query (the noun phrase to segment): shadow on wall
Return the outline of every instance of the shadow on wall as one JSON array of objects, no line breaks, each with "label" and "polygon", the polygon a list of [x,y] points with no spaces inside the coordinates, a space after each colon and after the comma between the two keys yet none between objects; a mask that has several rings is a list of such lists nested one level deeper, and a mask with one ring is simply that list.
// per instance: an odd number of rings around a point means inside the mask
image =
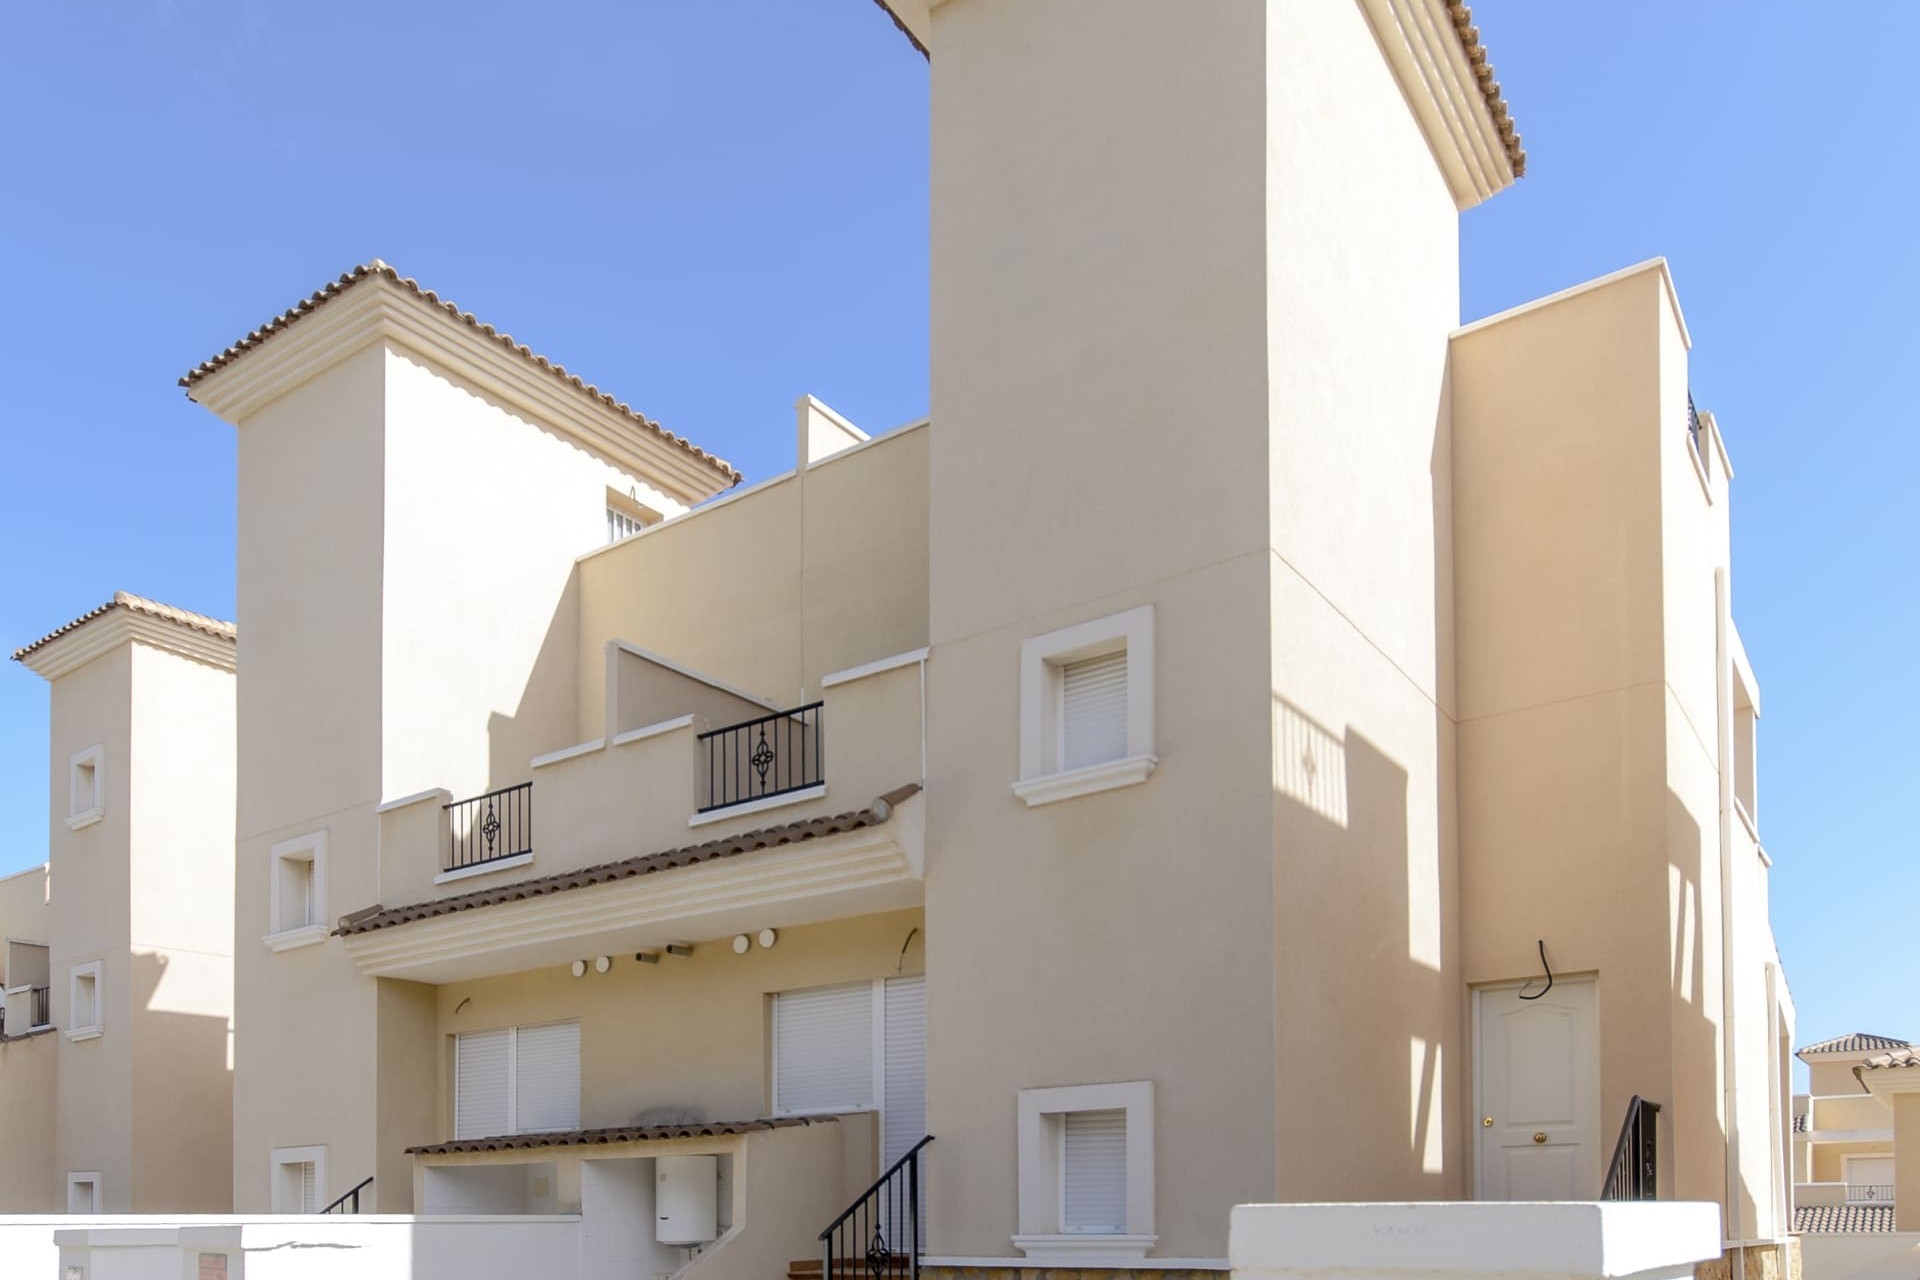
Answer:
[{"label": "shadow on wall", "polygon": [[[186,974],[169,975],[173,962],[164,954],[136,951],[132,957],[130,994],[141,1015],[132,1030],[134,1062],[133,1213],[218,1213],[231,1211],[233,1133],[231,1024],[229,1016],[188,1012],[166,1007],[185,995]],[[195,996],[216,997],[205,985],[224,980],[230,999],[231,969],[219,974],[220,964],[209,964],[209,972],[194,975]]]},{"label": "shadow on wall", "polygon": [[486,728],[489,746],[487,791],[516,785],[531,778],[530,761],[539,755],[573,745],[578,741],[579,711],[578,648],[580,569],[575,564],[559,597],[513,715],[490,712]]},{"label": "shadow on wall", "polygon": [[[1460,1063],[1457,976],[1419,957],[1435,954],[1451,888],[1440,864],[1450,841],[1435,847],[1433,867],[1413,866],[1409,837],[1408,772],[1361,735],[1332,733],[1285,699],[1274,697],[1277,968],[1276,1069],[1280,1103],[1278,1195],[1283,1202],[1451,1198],[1461,1194],[1460,1157],[1446,1107]],[[1339,1117],[1347,1141],[1305,1149],[1287,1119],[1305,1109]],[[1415,878],[1431,888],[1433,919],[1417,919],[1412,906]],[[1306,1034],[1305,1028],[1329,1028],[1330,1035]]]}]

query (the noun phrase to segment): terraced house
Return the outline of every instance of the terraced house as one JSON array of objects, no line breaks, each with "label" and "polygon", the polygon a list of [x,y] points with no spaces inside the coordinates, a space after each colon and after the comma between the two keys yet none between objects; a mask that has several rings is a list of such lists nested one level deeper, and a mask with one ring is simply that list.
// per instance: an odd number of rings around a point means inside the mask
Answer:
[{"label": "terraced house", "polygon": [[[1794,1206],[1796,1231],[1831,1234],[1920,1232],[1920,1051],[1901,1038],[1855,1033],[1806,1046],[1795,1055],[1809,1067],[1809,1092],[1793,1097]],[[1899,1141],[1911,1148],[1911,1166],[1901,1178]]]},{"label": "terraced house", "polygon": [[1527,160],[1466,9],[1448,1],[889,0],[885,10],[932,63],[931,418],[871,437],[811,397],[798,402],[792,471],[757,482],[378,261],[355,268],[187,374],[186,393],[238,431],[235,1208],[578,1216],[582,1274],[765,1278],[827,1247],[882,1269],[1222,1269],[1230,1205],[1268,1201],[1679,1197],[1721,1204],[1728,1252],[1780,1266],[1788,1230],[1791,1007],[1770,931],[1755,768],[1760,695],[1734,623],[1728,521],[1733,473],[1718,424],[1689,397],[1689,334],[1667,265],[1655,260],[1461,327],[1458,216],[1516,181]]}]

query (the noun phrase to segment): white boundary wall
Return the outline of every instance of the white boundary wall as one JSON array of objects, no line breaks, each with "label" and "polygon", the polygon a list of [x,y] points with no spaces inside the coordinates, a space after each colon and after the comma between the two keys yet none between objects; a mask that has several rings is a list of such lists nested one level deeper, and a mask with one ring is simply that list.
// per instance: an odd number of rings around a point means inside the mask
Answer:
[{"label": "white boundary wall", "polygon": [[180,1217],[176,1218],[0,1217],[0,1275],[16,1280],[199,1280],[203,1255],[224,1256],[227,1280],[522,1280],[569,1280],[580,1275],[581,1219],[577,1216],[262,1216]]},{"label": "white boundary wall", "polygon": [[1722,1256],[1719,1208],[1716,1204],[1671,1201],[1602,1203],[1465,1203],[1246,1205],[1232,1210],[1230,1256],[1234,1280],[1429,1280],[1492,1277],[1514,1280],[1692,1280],[1696,1263]]}]

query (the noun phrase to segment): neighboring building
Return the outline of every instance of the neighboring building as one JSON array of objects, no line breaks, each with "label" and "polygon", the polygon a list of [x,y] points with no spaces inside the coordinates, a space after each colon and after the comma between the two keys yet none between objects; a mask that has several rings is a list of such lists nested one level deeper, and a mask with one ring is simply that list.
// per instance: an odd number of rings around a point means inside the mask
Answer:
[{"label": "neighboring building", "polygon": [[[1809,1092],[1793,1097],[1794,1219],[1796,1231],[1826,1233],[1920,1231],[1920,1162],[1915,1165],[1911,1214],[1898,1223],[1901,1181],[1897,1176],[1896,1099],[1911,1091],[1920,1096],[1920,1072],[1913,1073],[1910,1091],[1904,1068],[1915,1066],[1915,1049],[1907,1040],[1856,1032],[1807,1046],[1796,1054],[1809,1068]],[[1920,1161],[1920,1110],[1915,1110],[1915,1161]]]},{"label": "neighboring building", "polygon": [[873,439],[811,398],[797,406],[795,470],[735,493],[736,471],[377,261],[355,269],[186,375],[187,394],[238,428],[239,656],[233,1204],[240,1212],[314,1211],[351,1192],[379,1212],[583,1214],[588,1272],[764,1279],[804,1256],[866,1184],[938,1135],[839,1245],[881,1263],[923,1228],[932,1267],[1221,1268],[1231,1205],[1276,1200],[1586,1199],[1643,1192],[1721,1204],[1728,1250],[1787,1272],[1791,1007],[1770,930],[1755,781],[1759,692],[1732,620],[1727,450],[1688,395],[1688,334],[1665,262],[1654,261],[1459,328],[1458,213],[1510,185],[1525,162],[1465,9],[1442,0],[1171,5],[1158,0],[899,0],[889,10],[932,59],[932,419]]},{"label": "neighboring building", "polygon": [[232,625],[124,593],[13,655],[50,685],[49,863],[0,882],[0,919],[6,927],[6,1004],[0,1075],[9,1118],[2,1212],[200,1213],[228,1210],[231,1202],[231,1083],[234,632]]}]

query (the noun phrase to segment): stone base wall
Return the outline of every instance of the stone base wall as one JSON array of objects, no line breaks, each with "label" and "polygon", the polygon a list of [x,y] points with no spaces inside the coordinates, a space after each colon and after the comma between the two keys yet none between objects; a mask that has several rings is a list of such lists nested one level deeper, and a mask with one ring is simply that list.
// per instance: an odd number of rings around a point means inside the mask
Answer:
[{"label": "stone base wall", "polygon": [[1695,1271],[1696,1280],[1803,1280],[1799,1239],[1790,1239],[1782,1243],[1751,1246],[1737,1252],[1744,1258],[1744,1262],[1736,1267],[1734,1250],[1717,1259],[1697,1264]]}]

